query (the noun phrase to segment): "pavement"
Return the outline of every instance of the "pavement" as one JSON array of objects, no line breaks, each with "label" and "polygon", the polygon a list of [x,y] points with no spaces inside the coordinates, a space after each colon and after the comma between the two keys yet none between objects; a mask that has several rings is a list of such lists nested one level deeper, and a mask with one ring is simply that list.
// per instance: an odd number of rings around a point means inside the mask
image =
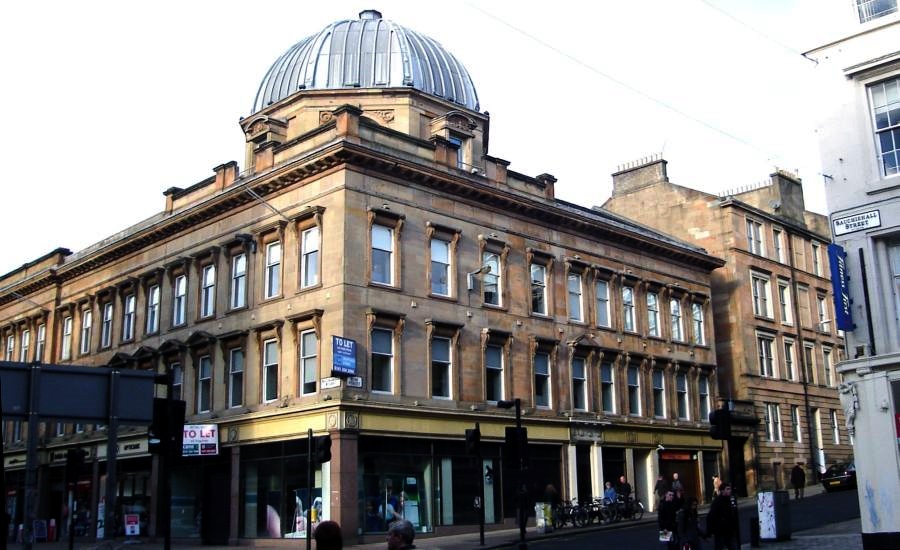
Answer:
[{"label": "pavement", "polygon": [[[762,542],[760,547],[765,549],[780,550],[792,549],[797,550],[862,550],[861,527],[860,519],[856,518],[845,522],[833,523],[812,529],[793,533],[790,540],[778,542]],[[485,546],[481,547],[478,532],[474,533],[417,539],[415,548],[438,550],[456,550],[478,548],[485,550],[511,548],[518,542],[519,529],[485,531]],[[656,513],[646,513],[641,521],[624,521],[604,526],[594,525],[575,530],[570,527],[551,533],[539,533],[535,527],[528,527],[526,539],[530,541],[554,539],[574,532],[585,533],[592,531],[621,529],[639,525],[656,524]],[[74,546],[79,550],[163,550],[162,542],[142,540],[132,541],[118,540],[98,542],[76,542]],[[305,541],[260,539],[254,541],[252,548],[305,548]],[[344,547],[362,550],[385,550],[387,539],[373,543],[346,545]],[[64,550],[68,548],[68,542],[40,543],[33,544],[33,550]],[[203,546],[204,550],[231,550],[236,546]],[[200,544],[184,544],[172,543],[172,548],[189,548]],[[741,507],[752,505],[754,498],[741,499]],[[23,544],[9,544],[7,548],[16,549],[24,548]],[[807,491],[807,497],[820,492],[811,487]],[[742,550],[753,548],[747,543],[742,546]],[[705,546],[712,547],[711,541]]]}]

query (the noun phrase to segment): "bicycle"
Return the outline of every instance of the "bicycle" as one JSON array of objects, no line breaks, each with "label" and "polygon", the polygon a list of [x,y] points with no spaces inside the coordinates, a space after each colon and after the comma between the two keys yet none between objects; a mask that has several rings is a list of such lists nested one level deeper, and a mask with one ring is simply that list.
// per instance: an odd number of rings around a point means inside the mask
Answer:
[{"label": "bicycle", "polygon": [[588,513],[585,508],[577,504],[577,501],[564,501],[553,508],[553,523],[554,529],[559,529],[570,523],[575,527],[584,527],[588,522]]},{"label": "bicycle", "polygon": [[626,500],[625,498],[620,496],[617,502],[617,506],[620,516],[624,519],[640,520],[643,516],[644,512],[644,506],[639,499],[630,497]]}]

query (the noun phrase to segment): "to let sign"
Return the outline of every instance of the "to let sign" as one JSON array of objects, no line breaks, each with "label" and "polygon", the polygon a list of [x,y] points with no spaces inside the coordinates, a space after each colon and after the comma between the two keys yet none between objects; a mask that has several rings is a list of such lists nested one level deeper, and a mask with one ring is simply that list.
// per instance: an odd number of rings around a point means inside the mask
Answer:
[{"label": "to let sign", "polygon": [[356,343],[354,340],[337,336],[333,336],[333,357],[332,376],[341,377],[357,376]]},{"label": "to let sign", "polygon": [[183,433],[183,449],[182,456],[209,456],[218,454],[218,426],[214,424],[212,425],[185,425]]}]

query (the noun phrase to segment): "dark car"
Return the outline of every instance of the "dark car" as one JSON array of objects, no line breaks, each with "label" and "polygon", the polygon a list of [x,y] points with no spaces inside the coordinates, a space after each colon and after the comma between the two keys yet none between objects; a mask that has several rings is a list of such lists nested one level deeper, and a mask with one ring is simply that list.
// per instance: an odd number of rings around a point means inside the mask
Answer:
[{"label": "dark car", "polygon": [[828,492],[841,489],[856,489],[857,483],[855,465],[851,463],[836,464],[826,469],[822,477],[822,482],[824,489]]}]

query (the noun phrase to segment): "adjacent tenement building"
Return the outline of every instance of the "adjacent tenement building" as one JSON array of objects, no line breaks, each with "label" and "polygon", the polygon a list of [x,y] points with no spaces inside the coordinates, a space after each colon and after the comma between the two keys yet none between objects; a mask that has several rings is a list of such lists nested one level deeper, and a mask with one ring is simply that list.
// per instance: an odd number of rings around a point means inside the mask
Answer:
[{"label": "adjacent tenement building", "polygon": [[834,307],[826,249],[829,241],[827,217],[805,210],[800,179],[782,170],[772,174],[769,181],[718,196],[670,183],[663,158],[654,158],[629,165],[613,175],[613,194],[603,207],[697,244],[726,261],[726,267],[713,272],[712,293],[720,397],[736,416],[761,420],[756,430],[737,427],[727,447],[731,478],[741,492],[788,487],[790,468],[798,461],[808,465],[810,479],[826,465],[848,459],[851,449],[838,396],[835,366],[842,358],[843,340],[834,324]]},{"label": "adjacent tenement building", "polygon": [[843,389],[851,430],[856,430],[855,449],[864,548],[900,548],[900,478],[895,474],[900,466],[899,446],[886,443],[886,436],[894,437],[898,432],[896,421],[900,408],[900,52],[900,17],[896,0],[858,0],[843,6],[832,32],[834,40],[803,54],[817,63],[820,116],[817,133],[834,240],[845,255],[846,278],[841,287],[844,298],[843,325],[847,332],[849,357],[837,367],[848,383]]},{"label": "adjacent tenement building", "polygon": [[[603,482],[626,475],[647,502],[657,473],[678,471],[691,492],[707,495],[706,479],[720,467],[720,445],[708,437],[707,416],[718,388],[709,274],[724,263],[702,249],[616,215],[557,200],[552,175],[529,176],[509,170],[509,162],[488,155],[489,116],[481,111],[472,81],[463,66],[435,41],[365,10],[357,20],[338,21],[295,45],[274,63],[261,84],[252,113],[241,121],[248,147],[243,171],[234,161],[220,165],[207,181],[165,191],[164,211],[82,251],[59,250],[0,278],[0,326],[9,359],[173,372],[175,396],[186,401],[188,424],[218,428],[218,455],[182,458],[171,477],[174,536],[244,544],[254,539],[304,536],[306,507],[341,524],[347,540],[382,540],[389,508],[410,520],[423,535],[473,529],[479,477],[485,481],[485,517],[490,529],[515,516],[515,484],[501,445],[514,413],[497,408],[501,401],[520,399],[529,439],[527,489],[535,499],[551,484],[566,498],[601,495]],[[101,483],[117,483],[116,513],[135,511],[154,533],[159,462],[148,454],[144,429],[122,429],[117,480],[105,480],[105,427],[63,421],[42,427],[39,516],[60,520],[64,501],[96,513]],[[24,457],[21,425],[7,422],[5,436],[7,482],[14,506],[21,506]],[[333,437],[332,461],[316,468],[313,487],[306,484],[308,430]],[[64,487],[62,458],[75,445],[89,451],[92,473],[83,475],[73,493]],[[480,422],[482,463],[467,453],[463,434]],[[333,376],[336,364],[351,376]]]}]

